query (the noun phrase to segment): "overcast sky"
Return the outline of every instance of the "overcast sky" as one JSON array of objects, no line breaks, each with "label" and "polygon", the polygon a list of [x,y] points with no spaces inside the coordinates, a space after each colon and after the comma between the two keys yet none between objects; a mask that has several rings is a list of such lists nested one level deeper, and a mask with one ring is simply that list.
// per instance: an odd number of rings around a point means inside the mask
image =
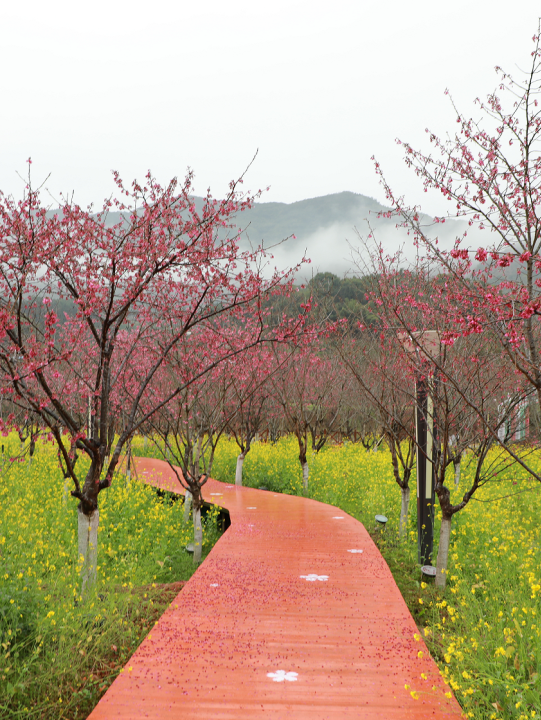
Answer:
[{"label": "overcast sky", "polygon": [[497,82],[494,65],[518,74],[518,67],[528,69],[540,1],[458,0],[448,3],[420,0],[379,2],[303,0],[249,0],[174,0],[95,0],[90,4],[63,0],[28,0],[3,4],[0,11],[2,87],[0,190],[20,196],[24,186],[16,173],[26,173],[26,159],[31,155],[34,182],[45,179],[53,198],[73,190],[79,203],[100,202],[112,191],[111,170],[116,168],[127,181],[143,177],[149,168],[163,183],[174,176],[183,177],[188,165],[196,172],[196,192],[203,195],[209,185],[216,196],[225,193],[229,181],[241,173],[259,151],[245,181],[245,188],[272,187],[263,200],[288,202],[348,190],[384,200],[370,158],[375,154],[395,188],[429,212],[440,212],[440,199],[431,198],[429,206],[404,162],[396,137],[426,148],[425,127],[442,134],[454,130],[455,116],[443,91],[448,87],[462,111],[477,116],[472,100],[493,90]]}]

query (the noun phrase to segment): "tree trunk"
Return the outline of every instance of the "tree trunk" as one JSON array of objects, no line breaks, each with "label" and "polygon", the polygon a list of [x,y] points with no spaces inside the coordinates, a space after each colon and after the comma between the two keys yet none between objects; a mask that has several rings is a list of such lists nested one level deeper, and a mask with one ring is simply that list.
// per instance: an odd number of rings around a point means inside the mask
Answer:
[{"label": "tree trunk", "polygon": [[444,516],[441,524],[439,544],[436,569],[435,585],[443,590],[446,584],[446,580],[450,540],[452,516],[448,518]]},{"label": "tree trunk", "polygon": [[407,533],[407,524],[409,507],[410,493],[410,487],[401,488],[401,493],[402,497],[401,502],[401,511],[399,525],[399,538],[403,539]]},{"label": "tree trunk", "polygon": [[190,515],[191,508],[192,502],[192,495],[190,491],[186,491],[185,493],[184,504],[184,522],[188,522]]},{"label": "tree trunk", "polygon": [[202,543],[203,537],[201,519],[201,511],[200,506],[197,510],[194,503],[193,517],[194,531],[194,547],[193,560],[194,564],[200,564],[202,556]]},{"label": "tree trunk", "polygon": [[306,455],[307,453],[307,439],[306,434],[304,434],[300,431],[297,430],[295,434],[296,434],[299,448],[299,459],[302,469],[303,485],[305,492],[308,488],[308,484],[309,468]]},{"label": "tree trunk", "polygon": [[454,463],[455,477],[455,488],[459,487],[460,478],[461,474],[461,464],[460,459],[459,461]]},{"label": "tree trunk", "polygon": [[131,482],[131,462],[132,456],[131,441],[130,441],[128,446],[126,455],[127,459],[126,485],[126,487],[129,487]]},{"label": "tree trunk", "polygon": [[218,441],[213,439],[210,448],[210,452],[208,456],[207,464],[206,469],[206,476],[211,477],[214,458],[215,458],[215,452]]},{"label": "tree trunk", "polygon": [[67,478],[64,482],[63,489],[63,500],[62,498],[63,505],[66,505],[68,500],[69,494],[69,486]]},{"label": "tree trunk", "polygon": [[243,482],[243,465],[245,457],[245,453],[241,452],[237,458],[235,478],[235,486],[242,486]]},{"label": "tree trunk", "polygon": [[303,479],[303,486],[305,490],[308,490],[309,467],[308,463],[305,461],[301,463]]},{"label": "tree trunk", "polygon": [[[99,452],[96,452],[94,457],[92,458],[91,463],[86,475],[84,484],[81,492],[76,495],[80,501],[80,507],[84,514],[90,516],[94,511],[98,509],[98,496],[100,492],[101,473],[103,469],[108,466],[104,463],[102,464]],[[108,462],[108,456],[104,460]]]},{"label": "tree trunk", "polygon": [[82,558],[82,565],[80,573],[82,580],[81,595],[84,599],[96,585],[97,577],[98,525],[99,527],[99,510],[95,509],[90,515],[85,515],[80,507],[78,509],[78,548],[79,558]]}]

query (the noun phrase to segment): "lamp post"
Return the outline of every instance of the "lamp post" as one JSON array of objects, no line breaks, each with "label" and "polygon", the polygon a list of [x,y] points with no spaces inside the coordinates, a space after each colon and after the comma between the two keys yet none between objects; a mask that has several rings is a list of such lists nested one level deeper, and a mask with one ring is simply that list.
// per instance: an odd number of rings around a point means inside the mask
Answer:
[{"label": "lamp post", "polygon": [[422,566],[430,565],[433,551],[434,519],[434,467],[435,441],[434,410],[433,401],[430,391],[428,378],[417,377],[416,384],[416,430],[417,452],[417,518],[418,540],[418,561]]},{"label": "lamp post", "polygon": [[[418,563],[423,566],[431,566],[434,532],[435,472],[435,460],[438,449],[436,439],[436,426],[434,420],[434,404],[430,386],[435,382],[435,377],[429,378],[429,372],[422,374],[417,368],[416,377],[416,447],[417,469],[417,521],[418,543]],[[438,331],[423,331],[410,334],[401,333],[399,338],[403,346],[408,353],[416,356],[418,369],[424,362],[428,366],[431,351],[439,351],[440,341]]]}]

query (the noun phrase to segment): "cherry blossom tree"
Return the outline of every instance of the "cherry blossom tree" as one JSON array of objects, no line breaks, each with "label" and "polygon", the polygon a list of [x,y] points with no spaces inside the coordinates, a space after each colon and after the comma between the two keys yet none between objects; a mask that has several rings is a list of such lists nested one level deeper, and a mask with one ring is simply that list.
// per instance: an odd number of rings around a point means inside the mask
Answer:
[{"label": "cherry blossom tree", "polygon": [[[376,167],[398,222],[406,227],[428,261],[449,274],[447,300],[454,308],[454,327],[450,339],[481,332],[490,334],[532,388],[535,403],[531,408],[538,431],[541,394],[541,341],[538,317],[541,311],[541,214],[541,108],[539,104],[541,88],[541,52],[539,29],[533,37],[530,69],[518,80],[498,67],[499,87],[484,100],[476,100],[481,118],[474,120],[463,115],[452,102],[457,128],[455,134],[444,140],[427,130],[434,152],[427,154],[403,142],[406,162],[423,181],[426,189],[439,191],[450,203],[450,212],[434,218],[433,228],[427,226],[418,206],[412,207],[393,193],[377,163]],[[468,230],[456,239],[455,247],[449,252],[442,251],[432,231],[451,217],[467,220]],[[472,248],[469,242],[473,232],[477,242],[484,233],[487,237],[483,248]]]},{"label": "cherry blossom tree", "polygon": [[339,436],[340,441],[353,443],[360,442],[368,451],[373,445],[374,438],[377,438],[380,429],[373,407],[369,405],[359,393],[355,380],[347,372],[344,378],[344,392],[340,403],[337,429],[333,433],[334,438]]},{"label": "cherry blossom tree", "polygon": [[[148,417],[147,406],[159,408],[150,416],[155,438],[159,438],[158,447],[163,447],[165,457],[176,476],[180,486],[186,491],[186,507],[193,502],[194,542],[194,563],[201,562],[202,538],[201,509],[203,504],[202,489],[210,475],[216,447],[224,431],[232,431],[242,451],[247,452],[257,430],[261,429],[263,422],[263,412],[268,394],[264,384],[276,369],[272,364],[275,356],[267,346],[273,342],[286,344],[302,332],[302,322],[282,324],[266,335],[265,342],[261,338],[260,318],[249,313],[238,323],[203,325],[188,338],[184,338],[170,355],[166,366],[150,387],[140,404],[140,412]],[[191,382],[193,357],[206,357],[212,365],[212,369]],[[180,381],[184,390],[167,403],[160,402],[160,398],[170,396],[172,388],[178,387]],[[237,466],[236,484],[242,485],[242,477]],[[220,355],[224,359],[217,364]]]},{"label": "cherry blossom tree", "polygon": [[[333,430],[339,427],[341,398],[346,387],[343,369],[338,359],[325,357],[323,347],[318,347],[315,341],[308,345],[302,346],[291,356],[286,364],[281,361],[283,369],[272,377],[273,395],[285,419],[286,426],[296,437],[299,448],[299,461],[301,465],[304,489],[308,490],[309,469],[308,458],[309,440],[314,454],[321,450]],[[335,326],[329,326],[325,332],[329,333],[335,330]]]},{"label": "cherry blossom tree", "polygon": [[[337,343],[341,358],[350,371],[355,383],[357,395],[361,397],[366,412],[374,418],[375,423],[390,451],[394,477],[401,491],[401,511],[399,523],[399,537],[403,538],[406,534],[410,495],[410,481],[415,464],[416,449],[415,426],[415,402],[413,377],[408,363],[404,363],[404,356],[401,346],[394,346],[387,336],[374,327],[361,325],[364,334],[348,334]],[[367,442],[364,447],[370,447]]]},{"label": "cherry blossom tree", "polygon": [[[231,375],[225,370],[228,360],[215,366],[195,381],[189,383],[191,360],[194,355],[213,345],[217,338],[213,333],[199,332],[198,342],[182,343],[182,347],[177,347],[170,357],[167,366],[156,380],[151,399],[144,398],[141,404],[141,413],[148,415],[148,407],[157,404],[160,408],[149,417],[153,432],[151,437],[174,473],[180,486],[185,492],[185,507],[184,518],[186,522],[192,509],[194,533],[194,564],[200,564],[202,557],[203,533],[201,514],[203,503],[202,490],[210,474],[217,444],[230,419],[224,411],[228,403],[223,399],[231,390]],[[166,404],[155,401],[160,397],[170,395],[173,388],[178,387],[179,379],[184,389]]]},{"label": "cherry blossom tree", "polygon": [[228,432],[232,435],[240,451],[237,459],[235,477],[235,484],[240,487],[243,482],[243,464],[255,438],[266,425],[266,417],[269,410],[270,389],[268,383],[270,376],[278,369],[275,365],[276,355],[267,347],[258,347],[243,355],[242,362],[236,363],[231,374],[231,392],[228,398],[231,408],[229,412]]},{"label": "cherry blossom tree", "polygon": [[[464,427],[475,428],[479,435],[474,457],[486,443],[501,449],[497,454],[504,464],[513,463],[519,476],[541,480],[529,449],[515,443],[518,418],[527,404],[530,410],[530,440],[539,440],[539,412],[541,397],[541,341],[538,317],[541,313],[541,218],[539,214],[541,186],[541,109],[539,105],[541,86],[541,58],[539,25],[533,39],[530,68],[518,80],[498,67],[499,87],[483,101],[477,99],[478,119],[467,118],[452,102],[457,130],[443,139],[427,129],[433,152],[425,153],[402,141],[406,162],[423,181],[426,189],[439,191],[449,202],[449,212],[436,217],[430,225],[418,205],[412,206],[392,192],[377,161],[375,166],[393,208],[387,215],[396,217],[398,224],[407,228],[428,271],[441,278],[439,290],[431,295],[431,301],[445,320],[441,325],[441,344],[437,351],[426,351],[410,332],[411,341],[443,378],[440,387],[450,388],[460,399]],[[467,230],[457,237],[452,251],[443,250],[434,234],[452,217],[467,222]],[[463,437],[454,431],[447,441],[458,460]],[[443,527],[450,526],[450,509],[443,489],[439,497],[444,519]],[[471,364],[462,363],[463,379],[451,367],[463,352]],[[474,394],[464,385],[463,378],[474,376],[473,368],[478,370]],[[489,375],[499,382],[490,390]],[[441,356],[454,359],[446,368]],[[472,486],[464,495],[465,501],[471,497]],[[430,326],[417,322],[417,330]]]},{"label": "cherry blossom tree", "polygon": [[[373,277],[372,295],[379,314],[378,335],[382,350],[379,361],[373,365],[386,389],[386,394],[381,394],[381,404],[393,421],[396,416],[391,399],[396,392],[413,392],[415,382],[422,385],[427,396],[426,408],[416,407],[417,415],[422,414],[430,436],[427,449],[410,433],[410,439],[415,441],[417,452],[417,466],[426,462],[442,514],[437,563],[436,585],[445,587],[452,518],[466,507],[477,491],[487,483],[497,481],[498,475],[513,465],[515,452],[510,453],[507,445],[498,438],[501,428],[512,422],[517,408],[531,392],[503,349],[488,333],[466,333],[458,339],[454,304],[448,302],[450,285],[455,280],[448,274],[434,275],[431,267],[416,266],[413,271],[400,270],[392,266],[392,259],[380,254],[379,273]],[[454,480],[453,465],[468,447],[475,450],[468,455],[468,479],[461,499],[452,500],[449,484]],[[394,358],[390,370],[388,358]],[[522,451],[524,461],[529,452]],[[375,333],[366,327],[364,332]]]},{"label": "cherry blossom tree", "polygon": [[[106,200],[101,210],[83,209],[68,198],[56,212],[47,211],[29,177],[22,200],[0,194],[0,369],[3,391],[25,415],[36,417],[55,439],[64,474],[74,486],[71,495],[78,500],[79,552],[84,557],[83,588],[95,580],[99,494],[111,485],[113,474],[131,437],[151,416],[228,356],[228,348],[214,358],[208,353],[191,358],[192,373],[141,412],[141,402],[173,350],[191,332],[205,326],[241,323],[248,312],[259,327],[250,342],[260,342],[268,332],[262,308],[263,300],[281,291],[292,275],[276,272],[266,279],[260,269],[265,260],[263,250],[241,252],[234,219],[257,198],[240,192],[240,182],[232,183],[226,197],[218,202],[208,193],[199,211],[192,197],[192,172],[179,184],[176,179],[162,187],[149,173],[142,185],[136,182],[128,189],[115,172],[119,198]],[[14,412],[3,420],[3,431],[18,426]],[[81,454],[89,460],[88,471],[77,460]]]}]

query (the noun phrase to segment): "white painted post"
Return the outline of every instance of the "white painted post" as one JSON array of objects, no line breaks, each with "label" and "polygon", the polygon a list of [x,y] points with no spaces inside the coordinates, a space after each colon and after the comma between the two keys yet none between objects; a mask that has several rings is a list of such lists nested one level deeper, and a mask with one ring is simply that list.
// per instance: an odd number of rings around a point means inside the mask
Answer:
[{"label": "white painted post", "polygon": [[201,514],[201,510],[199,509],[193,511],[194,535],[194,551],[193,558],[194,564],[198,564],[201,562],[202,554],[202,533]]},{"label": "white painted post", "polygon": [[452,518],[442,518],[442,522],[440,530],[440,535],[436,569],[435,585],[440,588],[445,588],[446,582],[446,578],[450,540]]},{"label": "white painted post", "polygon": [[87,595],[96,584],[97,578],[97,560],[98,540],[99,510],[97,509],[89,515],[85,515],[82,510],[78,507],[78,543],[79,561],[82,556],[82,566],[80,572],[82,583],[81,594],[83,598]]},{"label": "white painted post", "polygon": [[235,478],[235,486],[242,486],[243,482],[243,464],[245,457],[244,453],[241,452],[237,458]]},{"label": "white painted post", "polygon": [[190,491],[186,491],[185,493],[184,504],[184,522],[188,522],[189,519],[192,502],[192,495]]}]

